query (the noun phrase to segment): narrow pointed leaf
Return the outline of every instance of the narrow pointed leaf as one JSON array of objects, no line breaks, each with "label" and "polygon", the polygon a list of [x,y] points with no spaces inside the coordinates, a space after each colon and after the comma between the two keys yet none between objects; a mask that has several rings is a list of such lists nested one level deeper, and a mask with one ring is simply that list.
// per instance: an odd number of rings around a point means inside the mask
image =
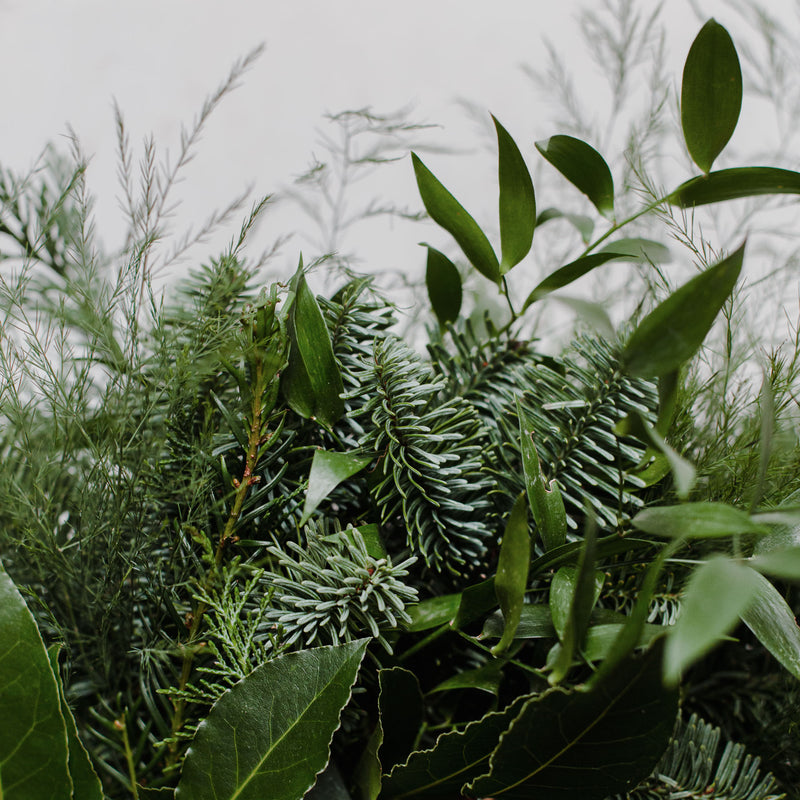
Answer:
[{"label": "narrow pointed leaf", "polygon": [[658,264],[671,263],[672,255],[668,247],[658,241],[635,237],[617,239],[607,244],[595,253],[607,253],[620,254],[620,260],[625,260]]},{"label": "narrow pointed leaf", "polygon": [[524,600],[531,557],[531,547],[527,514],[527,505],[525,495],[521,493],[516,500],[508,519],[503,536],[494,584],[495,591],[505,623],[503,637],[492,650],[495,655],[506,650],[513,641]]},{"label": "narrow pointed leaf", "polygon": [[306,281],[301,262],[294,279],[294,301],[289,312],[288,326],[290,341],[290,348],[288,364],[282,376],[282,389],[288,405],[303,418],[315,418],[329,429],[344,414],[344,402],[340,396],[344,391],[341,375],[333,351],[330,337],[318,304]]},{"label": "narrow pointed leaf", "polygon": [[490,712],[480,719],[470,723],[462,730],[442,734],[431,749],[412,753],[405,764],[397,766],[384,780],[382,797],[393,800],[409,799],[418,800],[440,800],[447,797],[459,797],[462,785],[484,772],[488,767],[489,757],[495,748],[502,733],[506,731],[529,696],[520,696],[501,712]]},{"label": "narrow pointed leaf", "polygon": [[754,572],[754,581],[756,586],[755,597],[741,614],[742,620],[770,652],[791,674],[800,680],[800,629],[791,609],[776,588],[766,578]]},{"label": "narrow pointed leaf", "polygon": [[451,620],[451,625],[458,629],[462,628],[480,617],[485,613],[497,607],[498,603],[494,585],[495,578],[493,576],[470,586],[461,593],[459,605],[455,617]]},{"label": "narrow pointed leaf", "polygon": [[5,800],[71,800],[72,784],[68,768],[68,740],[58,687],[47,653],[33,617],[11,579],[0,564],[0,796]]},{"label": "narrow pointed leaf", "polygon": [[666,643],[664,659],[664,680],[669,685],[676,686],[683,672],[695,661],[710,650],[732,631],[756,594],[758,573],[740,563],[723,556],[713,556],[694,571],[685,589],[679,618],[671,630]]},{"label": "narrow pointed leaf", "polygon": [[347,702],[367,645],[366,639],[333,647],[323,647],[282,655],[256,669],[222,696],[198,728],[187,754],[176,794],[177,800],[258,800],[268,796],[272,800],[297,800],[314,784],[316,776],[328,762],[331,738],[339,725],[339,715]]},{"label": "narrow pointed leaf", "polygon": [[744,248],[743,244],[737,251],[690,280],[667,298],[642,320],[629,339],[623,354],[623,360],[630,374],[643,377],[656,377],[675,370],[694,355],[704,340],[722,306],[731,294],[742,267]]},{"label": "narrow pointed leaf", "polygon": [[671,204],[684,208],[756,196],[775,194],[800,194],[800,173],[773,167],[747,167],[721,170],[693,178],[682,184],[669,195],[668,199]]},{"label": "narrow pointed leaf", "polygon": [[424,600],[417,604],[405,607],[412,621],[406,626],[408,631],[417,632],[435,628],[448,623],[454,618],[459,608],[461,597],[460,593],[438,595]]},{"label": "narrow pointed leaf", "polygon": [[538,214],[536,222],[536,227],[554,219],[562,218],[570,222],[580,234],[584,243],[588,244],[594,229],[594,221],[589,216],[564,212],[550,206]]},{"label": "narrow pointed leaf", "polygon": [[495,659],[478,668],[461,672],[439,684],[429,691],[428,694],[461,689],[473,689],[485,692],[497,696],[502,677],[503,661],[499,659]]},{"label": "narrow pointed leaf", "polygon": [[577,188],[587,196],[601,214],[610,218],[614,216],[614,192],[613,179],[609,168],[602,156],[593,147],[579,139],[565,135],[556,135],[535,145],[544,158],[548,161]]},{"label": "narrow pointed leaf", "polygon": [[523,312],[533,303],[550,293],[566,286],[600,266],[612,260],[624,260],[628,259],[627,255],[608,252],[602,252],[584,256],[560,268],[545,278],[530,292],[523,305]]},{"label": "narrow pointed leaf", "polygon": [[[585,662],[594,663],[603,661],[613,654],[620,636],[625,627],[625,622],[617,622],[594,625],[588,628],[580,653],[582,661],[573,657],[573,664]],[[645,624],[641,632],[640,637],[632,649],[648,647],[656,637],[665,635],[666,631],[664,626],[652,624]],[[562,645],[557,642],[548,654],[548,662],[556,663],[560,658]]]},{"label": "narrow pointed leaf", "polygon": [[800,581],[800,547],[794,547],[789,549],[778,549],[759,555],[752,556],[748,563],[756,570],[785,580]]},{"label": "narrow pointed leaf", "polygon": [[455,321],[458,317],[462,303],[462,282],[460,274],[456,266],[444,254],[428,245],[424,245],[427,249],[426,284],[429,300],[440,325]]},{"label": "narrow pointed leaf", "polygon": [[712,538],[727,537],[743,533],[763,534],[768,533],[768,529],[752,520],[748,514],[727,504],[712,502],[698,502],[667,506],[660,506],[647,508],[637,514],[632,521],[633,526],[649,534],[670,538]]},{"label": "narrow pointed leaf", "polygon": [[371,457],[359,456],[352,453],[318,450],[314,454],[308,480],[308,486],[302,519],[299,524],[304,525],[323,500],[341,483],[354,475],[370,463]]},{"label": "narrow pointed leaf", "polygon": [[742,74],[735,47],[726,29],[711,18],[699,32],[690,49],[684,66],[681,95],[681,121],[685,141],[691,157],[703,172],[708,173],[714,161],[726,145],[734,131],[739,117],[742,101]]},{"label": "narrow pointed leaf", "polygon": [[502,125],[492,116],[497,133],[499,165],[499,219],[502,257],[500,267],[501,273],[506,273],[526,256],[531,248],[536,222],[536,209],[534,189],[531,177],[526,164],[517,145]]},{"label": "narrow pointed leaf", "polygon": [[660,673],[661,648],[657,645],[642,656],[628,658],[589,691],[553,689],[528,701],[492,754],[489,771],[463,789],[466,796],[504,800],[579,800],[601,800],[612,795],[624,795],[651,772],[669,742],[677,713],[677,692],[663,689]]},{"label": "narrow pointed leaf", "polygon": [[[527,604],[522,607],[519,623],[515,635],[515,639],[538,638],[551,638],[557,636],[553,622],[551,609],[549,604]],[[487,617],[479,638],[484,639],[493,639],[502,637],[504,628],[504,621],[501,613],[497,612]]]},{"label": "narrow pointed leaf", "polygon": [[[574,600],[578,573],[577,567],[571,566],[564,566],[559,569],[553,577],[550,588],[549,605],[553,626],[559,639],[563,639],[568,623]],[[600,595],[605,578],[604,572],[597,571],[594,576],[594,594],[591,605],[593,607]]]},{"label": "narrow pointed leaf", "polygon": [[499,282],[501,276],[500,265],[489,240],[475,221],[416,155],[412,152],[412,160],[419,191],[427,212],[434,221],[450,233],[459,245],[467,258],[480,273],[494,282]]}]

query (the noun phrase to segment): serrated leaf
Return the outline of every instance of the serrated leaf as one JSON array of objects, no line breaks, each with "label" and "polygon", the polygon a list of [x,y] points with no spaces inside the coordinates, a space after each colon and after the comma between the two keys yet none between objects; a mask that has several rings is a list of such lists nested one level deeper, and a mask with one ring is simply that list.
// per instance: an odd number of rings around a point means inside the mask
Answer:
[{"label": "serrated leaf", "polygon": [[528,168],[520,151],[513,139],[495,117],[491,116],[496,129],[498,143],[499,179],[499,220],[502,256],[499,271],[504,274],[521,261],[530,251],[536,223],[536,207],[533,183]]},{"label": "serrated leaf", "polygon": [[313,418],[330,429],[344,412],[344,402],[340,396],[344,390],[340,371],[335,358],[329,334],[318,304],[306,281],[301,261],[293,280],[294,299],[289,311],[288,326],[290,345],[288,364],[282,376],[281,386],[288,404],[296,413],[305,418]]},{"label": "serrated leaf", "polygon": [[416,632],[423,631],[449,623],[457,614],[461,600],[461,593],[451,593],[453,594],[438,595],[424,600],[414,605],[407,606],[406,610],[411,618],[411,622],[406,627],[407,631]]},{"label": "serrated leaf", "polygon": [[748,514],[727,504],[715,502],[699,502],[668,506],[662,506],[646,508],[637,514],[632,521],[633,526],[649,534],[671,538],[713,538],[726,537],[742,533],[764,534],[768,532],[765,527],[753,521]]},{"label": "serrated leaf", "polygon": [[685,141],[691,157],[704,173],[708,173],[714,161],[726,145],[734,131],[740,114],[742,101],[742,74],[735,47],[726,29],[711,18],[699,32],[690,49],[684,66],[681,95],[681,121]]},{"label": "serrated leaf", "polygon": [[527,515],[527,506],[525,494],[521,493],[516,500],[506,524],[501,545],[494,585],[495,592],[505,622],[503,637],[491,651],[496,655],[506,650],[513,640],[515,631],[518,624],[527,586],[528,573],[531,557],[531,547]]},{"label": "serrated leaf", "polygon": [[0,563],[0,721],[0,794],[4,800],[70,800],[73,789],[68,767],[68,744],[67,731],[61,711],[61,697],[48,655],[33,617],[16,587]]},{"label": "serrated leaf", "polygon": [[460,274],[457,268],[447,256],[429,245],[425,244],[427,251],[426,274],[426,287],[433,311],[441,325],[455,321],[458,317],[462,303],[462,282]]},{"label": "serrated leaf", "polygon": [[535,146],[543,156],[549,162],[577,188],[587,196],[601,214],[612,219],[614,213],[614,191],[613,180],[609,167],[599,152],[582,140],[566,135],[557,135],[535,143]]},{"label": "serrated leaf", "polygon": [[[49,661],[57,684],[60,700],[61,714],[65,723],[68,747],[68,769],[73,789],[73,797],[77,800],[104,800],[104,796],[101,783],[95,771],[88,753],[79,737],[75,721],[65,697],[59,673],[58,661],[59,647],[53,644],[47,651]],[[3,785],[0,781],[0,790]]]},{"label": "serrated leaf", "polygon": [[347,702],[368,642],[361,641],[306,650],[282,655],[257,668],[223,695],[212,708],[207,718],[199,725],[186,756],[176,795],[177,800],[260,800],[267,795],[272,800],[297,800],[314,784],[316,776],[327,764],[331,737],[339,725],[339,715]]},{"label": "serrated leaf", "polygon": [[730,295],[741,271],[744,249],[744,243],[737,251],[693,278],[668,297],[641,321],[631,336],[623,353],[623,360],[630,374],[642,377],[656,377],[675,370],[695,354],[710,329],[719,311]]},{"label": "serrated leaf", "polygon": [[554,689],[529,700],[503,736],[491,758],[489,771],[464,788],[463,793],[471,797],[490,797],[505,800],[531,800],[536,797],[551,800],[602,800],[610,795],[625,794],[649,774],[663,753],[671,736],[677,712],[677,692],[663,689],[660,675],[661,648],[656,646],[640,658],[631,657],[589,691]]},{"label": "serrated leaf", "polygon": [[800,680],[800,629],[791,609],[776,588],[766,578],[753,571],[753,580],[756,588],[753,599],[741,615],[742,620],[768,650],[791,674]]},{"label": "serrated leaf", "polygon": [[604,252],[584,256],[560,268],[545,278],[530,292],[523,305],[523,312],[532,304],[550,293],[566,286],[600,266],[612,260],[624,260],[628,257],[623,254]]},{"label": "serrated leaf", "polygon": [[693,178],[682,184],[667,197],[671,204],[684,208],[690,208],[701,205],[756,196],[775,194],[800,194],[800,173],[793,171],[771,167],[748,167],[721,170]]},{"label": "serrated leaf", "polygon": [[490,712],[480,719],[470,723],[462,730],[445,733],[438,738],[433,748],[412,753],[405,764],[397,766],[383,782],[383,795],[388,799],[441,800],[445,797],[459,797],[462,784],[471,780],[487,768],[490,755],[497,745],[499,737],[509,726],[529,696],[522,696],[515,699],[507,708],[500,712]]},{"label": "serrated leaf", "polygon": [[302,517],[299,524],[304,525],[323,500],[341,483],[354,475],[370,463],[371,456],[360,456],[353,453],[319,450],[314,452],[308,480],[308,485]]},{"label": "serrated leaf", "polygon": [[412,161],[419,191],[426,210],[432,219],[452,235],[472,265],[484,276],[497,283],[501,277],[500,265],[488,239],[476,222],[416,155],[412,152]]},{"label": "serrated leaf", "polygon": [[634,237],[616,239],[596,251],[597,255],[605,252],[616,254],[619,260],[625,260],[658,264],[671,263],[672,255],[668,247],[659,242],[643,238]]},{"label": "serrated leaf", "polygon": [[713,556],[693,572],[685,588],[681,606],[681,612],[667,639],[664,657],[664,680],[667,685],[677,685],[685,669],[720,642],[725,635],[731,632],[752,600],[758,588],[755,578],[759,574],[740,563],[723,556]]}]

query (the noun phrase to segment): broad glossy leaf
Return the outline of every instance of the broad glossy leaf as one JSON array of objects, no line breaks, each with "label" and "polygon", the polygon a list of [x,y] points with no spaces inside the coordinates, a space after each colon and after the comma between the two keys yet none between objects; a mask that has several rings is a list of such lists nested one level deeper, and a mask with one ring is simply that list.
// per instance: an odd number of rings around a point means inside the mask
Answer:
[{"label": "broad glossy leaf", "polygon": [[668,263],[672,261],[672,255],[668,247],[658,241],[635,237],[617,239],[607,244],[595,252],[598,254],[605,253],[619,254],[619,260],[638,261],[656,264]]},{"label": "broad glossy leaf", "polygon": [[508,728],[529,696],[520,696],[502,711],[489,713],[479,720],[470,723],[460,731],[454,731],[441,735],[431,749],[412,753],[407,762],[395,768],[388,777],[384,778],[382,798],[407,798],[417,800],[440,800],[447,797],[459,798],[462,785],[479,775],[487,769],[490,756],[497,745],[499,738]]},{"label": "broad glossy leaf", "polygon": [[572,224],[580,234],[584,243],[588,244],[594,229],[594,221],[588,216],[563,212],[556,208],[550,207],[541,212],[537,217],[536,228],[553,219],[563,218]]},{"label": "broad glossy leaf", "polygon": [[314,783],[315,777],[327,764],[331,739],[338,726],[340,712],[347,702],[367,645],[366,639],[333,647],[322,647],[279,656],[256,669],[222,696],[198,728],[187,754],[176,794],[177,800],[260,800],[267,795],[272,800],[298,800]]},{"label": "broad glossy leaf", "polygon": [[353,453],[321,450],[315,450],[308,480],[308,486],[302,519],[299,524],[304,525],[319,505],[330,493],[338,485],[360,471],[372,461],[371,456],[360,456]]},{"label": "broad glossy leaf", "polygon": [[0,564],[0,796],[5,800],[71,800],[72,784],[68,767],[68,739],[58,686],[45,648],[34,619],[13,582]]},{"label": "broad glossy leaf", "polygon": [[523,469],[528,500],[544,549],[548,550],[566,543],[566,512],[557,483],[551,480],[546,486],[540,462],[533,438],[533,422],[528,419],[517,401]]},{"label": "broad glossy leaf", "polygon": [[58,687],[62,717],[65,722],[68,746],[68,769],[73,789],[73,797],[77,800],[104,800],[104,796],[101,783],[95,771],[88,753],[79,737],[75,721],[64,694],[63,685],[60,678],[58,662],[59,646],[53,645],[47,651],[49,661]]},{"label": "broad glossy leaf", "polygon": [[612,175],[603,157],[591,146],[579,139],[565,135],[557,135],[536,143],[536,147],[543,156],[549,162],[577,188],[587,196],[601,214],[612,219],[614,212],[614,189]]},{"label": "broad glossy leaf", "polygon": [[734,629],[741,615],[753,599],[758,587],[756,580],[758,574],[742,564],[723,556],[713,556],[693,572],[685,589],[679,618],[671,629],[666,644],[664,658],[664,680],[669,685],[677,685],[683,672],[695,661],[709,651]]},{"label": "broad glossy leaf", "polygon": [[685,141],[691,157],[704,173],[708,173],[713,162],[726,145],[734,131],[740,114],[742,99],[742,76],[736,49],[726,29],[711,18],[699,32],[690,49],[684,66],[681,96],[681,120]]},{"label": "broad glossy leaf", "polygon": [[444,681],[429,691],[429,694],[450,690],[467,689],[474,689],[486,692],[493,695],[497,695],[502,677],[502,671],[504,664],[502,660],[495,659],[478,668],[463,671]]},{"label": "broad glossy leaf", "polygon": [[741,271],[744,249],[743,244],[737,251],[693,278],[668,297],[643,319],[630,337],[623,354],[623,360],[632,376],[655,377],[675,370],[695,354],[710,329],[719,311],[730,295]]},{"label": "broad glossy leaf", "polygon": [[612,260],[627,260],[627,255],[608,252],[584,256],[560,268],[548,276],[533,289],[524,302],[522,311],[526,310],[530,305],[550,293],[566,286],[600,266]]},{"label": "broad glossy leaf", "polygon": [[499,220],[502,256],[500,266],[501,273],[506,273],[526,256],[531,248],[536,222],[536,207],[533,183],[527,166],[517,145],[502,125],[492,116],[497,133],[499,164]]},{"label": "broad glossy leaf", "polygon": [[429,299],[435,315],[441,325],[455,321],[458,317],[462,303],[462,282],[460,274],[457,268],[447,256],[426,244],[427,252],[426,275],[426,285]]},{"label": "broad glossy leaf", "polygon": [[467,258],[480,273],[494,282],[499,282],[501,276],[500,265],[488,239],[476,222],[416,155],[412,152],[412,160],[418,187],[424,206],[432,219],[451,234],[461,248]]},{"label": "broad glossy leaf", "polygon": [[791,674],[800,680],[800,629],[791,609],[776,588],[766,578],[753,571],[753,579],[756,587],[754,599],[741,614],[741,619],[772,654]]},{"label": "broad glossy leaf", "polygon": [[[551,638],[556,636],[550,605],[546,604],[525,604],[522,608],[518,625],[515,634],[515,639],[538,638]],[[487,617],[480,638],[492,639],[502,637],[504,629],[504,621],[501,613],[497,612]]]},{"label": "broad glossy leaf", "polygon": [[507,649],[514,638],[524,600],[531,557],[531,547],[525,494],[521,493],[516,500],[505,526],[494,583],[495,592],[505,622],[503,637],[491,651],[496,655]]},{"label": "broad glossy leaf", "polygon": [[712,502],[699,502],[667,506],[657,506],[644,509],[632,519],[633,526],[647,533],[659,536],[673,538],[705,538],[726,537],[742,533],[764,534],[768,532],[765,527],[754,522],[748,514],[727,504]]},{"label": "broad glossy leaf", "polygon": [[800,173],[773,167],[748,167],[721,170],[691,179],[682,184],[668,196],[668,200],[671,204],[684,208],[690,208],[701,205],[756,196],[775,194],[800,194]]},{"label": "broad glossy leaf", "polygon": [[663,753],[671,736],[677,712],[677,692],[663,689],[660,673],[661,647],[655,646],[641,657],[628,658],[589,691],[553,689],[528,701],[498,745],[486,774],[473,781],[463,792],[470,797],[493,797],[505,800],[602,800],[610,795],[625,794],[649,774]]},{"label": "broad glossy leaf", "polygon": [[438,627],[449,622],[456,616],[461,600],[461,593],[451,593],[453,594],[438,595],[424,600],[414,605],[407,606],[406,610],[411,618],[411,622],[407,625],[407,630],[414,632],[422,631]]},{"label": "broad glossy leaf", "polygon": [[282,390],[289,406],[302,417],[316,419],[326,427],[331,428],[344,412],[344,402],[340,396],[344,391],[340,371],[335,359],[329,334],[317,302],[306,281],[301,262],[293,280],[294,300],[289,312],[288,328],[290,340],[290,348],[288,364],[282,376]]}]

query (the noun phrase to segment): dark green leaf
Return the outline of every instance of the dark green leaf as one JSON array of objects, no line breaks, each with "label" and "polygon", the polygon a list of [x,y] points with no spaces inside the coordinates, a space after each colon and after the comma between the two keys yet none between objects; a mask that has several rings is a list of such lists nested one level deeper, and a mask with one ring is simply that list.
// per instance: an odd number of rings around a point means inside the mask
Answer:
[{"label": "dark green leaf", "polygon": [[744,250],[743,244],[737,251],[693,278],[668,297],[643,319],[631,336],[623,354],[623,359],[632,375],[647,377],[659,376],[675,370],[692,357],[702,343],[719,311],[731,293],[741,270]]},{"label": "dark green leaf", "polygon": [[433,310],[441,326],[454,321],[458,318],[462,303],[462,281],[457,267],[441,252],[426,244],[427,251],[426,284],[428,295]]},{"label": "dark green leaf", "polygon": [[505,622],[503,637],[491,651],[496,655],[506,650],[513,640],[524,600],[531,557],[531,546],[528,525],[526,496],[521,492],[515,503],[507,521],[502,540],[494,584],[495,592]]},{"label": "dark green leaf", "polygon": [[[620,622],[595,625],[588,627],[583,645],[580,649],[580,654],[584,661],[592,663],[603,661],[613,653],[620,635],[625,627],[625,623]],[[666,628],[660,625],[645,624],[635,648],[648,647],[655,638],[666,633]],[[557,642],[548,654],[548,662],[557,663],[561,656],[561,644]],[[573,664],[580,663],[577,659],[573,659]]]},{"label": "dark green leaf", "polygon": [[322,647],[279,656],[256,669],[222,696],[198,728],[187,754],[176,794],[177,800],[260,800],[267,795],[272,800],[298,800],[314,783],[315,777],[327,764],[331,737],[339,724],[339,714],[347,702],[367,645],[367,639],[332,647]]},{"label": "dark green leaf", "polygon": [[[519,623],[515,633],[515,639],[536,638],[552,638],[556,636],[556,632],[553,623],[550,605],[540,604],[536,605],[527,604],[522,607]],[[499,638],[503,635],[504,621],[501,613],[497,612],[488,617],[485,622],[480,637],[490,639]]]},{"label": "dark green leaf", "polygon": [[497,607],[498,603],[494,585],[494,576],[467,587],[461,594],[460,601],[457,612],[452,621],[453,627],[460,629],[477,619],[485,613]]},{"label": "dark green leaf", "polygon": [[444,681],[429,691],[429,694],[450,690],[473,689],[483,691],[496,696],[498,692],[502,676],[502,670],[504,665],[502,660],[493,660],[478,668],[464,671]]},{"label": "dark green leaf", "polygon": [[501,273],[506,273],[526,256],[531,248],[536,222],[536,207],[533,183],[526,164],[515,142],[498,120],[492,116],[497,135],[499,160],[499,219],[502,257],[500,267]]},{"label": "dark green leaf", "polygon": [[671,506],[647,507],[633,518],[632,523],[636,528],[650,534],[672,538],[703,538],[726,537],[742,533],[765,534],[767,529],[753,521],[746,513],[726,504],[713,502],[697,502]]},{"label": "dark green leaf", "polygon": [[440,736],[432,749],[412,753],[405,765],[397,766],[383,782],[383,797],[389,799],[440,800],[447,797],[459,797],[461,786],[486,770],[490,757],[498,742],[499,736],[506,731],[528,697],[520,696],[501,712],[490,712],[479,720],[469,723],[463,730],[446,733]]},{"label": "dark green leaf", "polygon": [[451,234],[459,245],[467,258],[480,273],[494,282],[499,282],[501,275],[499,262],[486,236],[475,221],[414,153],[412,153],[412,160],[418,187],[424,206],[432,219]]},{"label": "dark green leaf", "polygon": [[461,600],[461,593],[439,595],[426,599],[415,605],[407,606],[406,610],[411,618],[411,622],[407,627],[408,631],[417,632],[435,628],[448,623],[456,616]]},{"label": "dark green leaf", "polygon": [[[571,566],[565,566],[560,568],[553,577],[550,588],[549,605],[553,625],[559,639],[563,639],[566,630],[573,604],[578,573],[577,567]],[[605,579],[605,574],[598,570],[594,576],[594,595],[591,605],[593,607],[600,595]]]},{"label": "dark green leaf", "polygon": [[608,243],[595,253],[599,254],[607,252],[618,255],[620,260],[638,261],[655,264],[669,263],[673,258],[668,247],[659,242],[642,238],[621,238]]},{"label": "dark green leaf", "polygon": [[533,289],[524,302],[522,310],[523,312],[533,303],[552,292],[564,287],[598,267],[612,260],[624,260],[628,258],[623,254],[607,252],[588,255],[580,258],[558,269],[543,280]]},{"label": "dark green leaf", "polygon": [[677,712],[677,692],[663,689],[660,673],[661,648],[656,646],[642,657],[628,659],[589,691],[553,689],[528,701],[500,742],[492,757],[489,771],[463,790],[470,797],[493,797],[505,800],[530,800],[535,797],[550,800],[602,800],[610,795],[625,794],[649,774],[663,753],[671,736]]},{"label": "dark green leaf", "polygon": [[[577,541],[565,544],[540,556],[533,560],[530,572],[532,576],[539,576],[563,565],[577,562],[583,545],[582,541]],[[631,537],[622,537],[615,534],[598,540],[597,545],[597,557],[601,558],[637,550],[653,548],[653,543],[647,540]]]},{"label": "dark green leaf", "polygon": [[682,184],[668,196],[668,202],[683,208],[690,208],[702,205],[755,196],[775,194],[800,194],[800,173],[783,169],[770,167],[747,167],[721,170],[693,178]]},{"label": "dark green leaf", "polygon": [[353,800],[345,785],[344,781],[338,768],[332,760],[325,769],[318,776],[313,788],[305,794],[303,800]]},{"label": "dark green leaf", "polygon": [[289,312],[288,326],[290,341],[290,350],[288,364],[282,376],[282,390],[289,406],[302,417],[316,419],[327,428],[331,428],[344,412],[344,402],[340,396],[344,391],[340,371],[335,359],[329,334],[317,302],[306,282],[301,260],[300,266],[293,280],[294,299]]},{"label": "dark green leaf", "polygon": [[68,768],[68,735],[61,709],[59,690],[48,656],[34,619],[13,582],[0,564],[0,796],[6,800],[69,800],[72,796],[72,784]]},{"label": "dark green leaf", "polygon": [[691,157],[704,173],[708,173],[713,162],[726,145],[734,131],[740,114],[742,99],[742,76],[736,49],[726,29],[711,18],[702,28],[692,44],[684,66],[681,96],[681,119],[685,142]]},{"label": "dark green leaf", "polygon": [[528,419],[517,400],[517,410],[519,421],[522,461],[528,500],[544,549],[549,550],[566,543],[566,512],[557,483],[553,480],[546,485],[533,438],[533,422]]},{"label": "dark green leaf", "polygon": [[360,456],[352,453],[320,450],[316,450],[313,457],[308,480],[308,488],[302,517],[299,524],[304,525],[323,500],[342,482],[351,477],[369,464],[371,460],[371,456]]},{"label": "dark green leaf", "polygon": [[754,569],[782,579],[800,581],[800,547],[794,547],[790,549],[777,549],[762,555],[753,556],[748,562]]},{"label": "dark green leaf", "polygon": [[550,207],[544,210],[537,216],[536,227],[538,227],[553,219],[563,218],[572,224],[580,234],[584,243],[588,244],[594,229],[594,221],[588,216],[563,212],[558,209]]},{"label": "dark green leaf", "polygon": [[677,685],[683,672],[696,660],[709,651],[727,634],[731,632],[756,593],[758,573],[739,563],[723,556],[713,556],[693,572],[685,589],[679,618],[671,630],[666,643],[664,661],[664,680],[669,685]]},{"label": "dark green leaf", "polygon": [[557,135],[536,143],[536,147],[543,156],[577,188],[586,195],[602,215],[612,218],[614,213],[614,189],[612,175],[603,157],[592,147],[583,141],[567,135]]},{"label": "dark green leaf", "polygon": [[380,722],[383,733],[383,740],[379,750],[379,759],[384,773],[388,773],[395,765],[405,762],[411,752],[422,723],[424,710],[423,698],[417,678],[412,672],[398,667],[379,670],[379,706]]},{"label": "dark green leaf", "polygon": [[741,619],[771,653],[791,674],[800,680],[800,630],[793,612],[776,588],[766,578],[753,571],[753,580],[756,586],[755,595],[751,602],[741,614]]}]

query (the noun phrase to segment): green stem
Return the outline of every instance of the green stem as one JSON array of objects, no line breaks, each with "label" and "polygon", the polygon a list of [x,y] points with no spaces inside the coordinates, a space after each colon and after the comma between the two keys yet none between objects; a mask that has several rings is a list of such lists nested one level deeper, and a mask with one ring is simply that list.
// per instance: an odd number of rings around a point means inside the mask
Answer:
[{"label": "green stem", "polygon": [[511,318],[507,326],[508,328],[515,322],[518,317],[518,315],[513,306],[511,299],[506,275],[502,277],[503,287],[501,293],[505,296],[510,312]]},{"label": "green stem", "polygon": [[138,800],[138,790],[136,774],[136,769],[127,729],[127,712],[123,711],[121,717],[115,721],[114,726],[121,732],[130,781],[131,792],[134,800]]},{"label": "green stem", "polygon": [[[503,656],[501,657],[504,662],[512,664],[523,670],[531,673],[542,679],[548,678],[545,673],[529,665],[512,658]],[[456,630],[457,633],[473,645],[481,649],[494,658],[497,658],[489,647],[480,642],[475,638],[459,630]]]}]

